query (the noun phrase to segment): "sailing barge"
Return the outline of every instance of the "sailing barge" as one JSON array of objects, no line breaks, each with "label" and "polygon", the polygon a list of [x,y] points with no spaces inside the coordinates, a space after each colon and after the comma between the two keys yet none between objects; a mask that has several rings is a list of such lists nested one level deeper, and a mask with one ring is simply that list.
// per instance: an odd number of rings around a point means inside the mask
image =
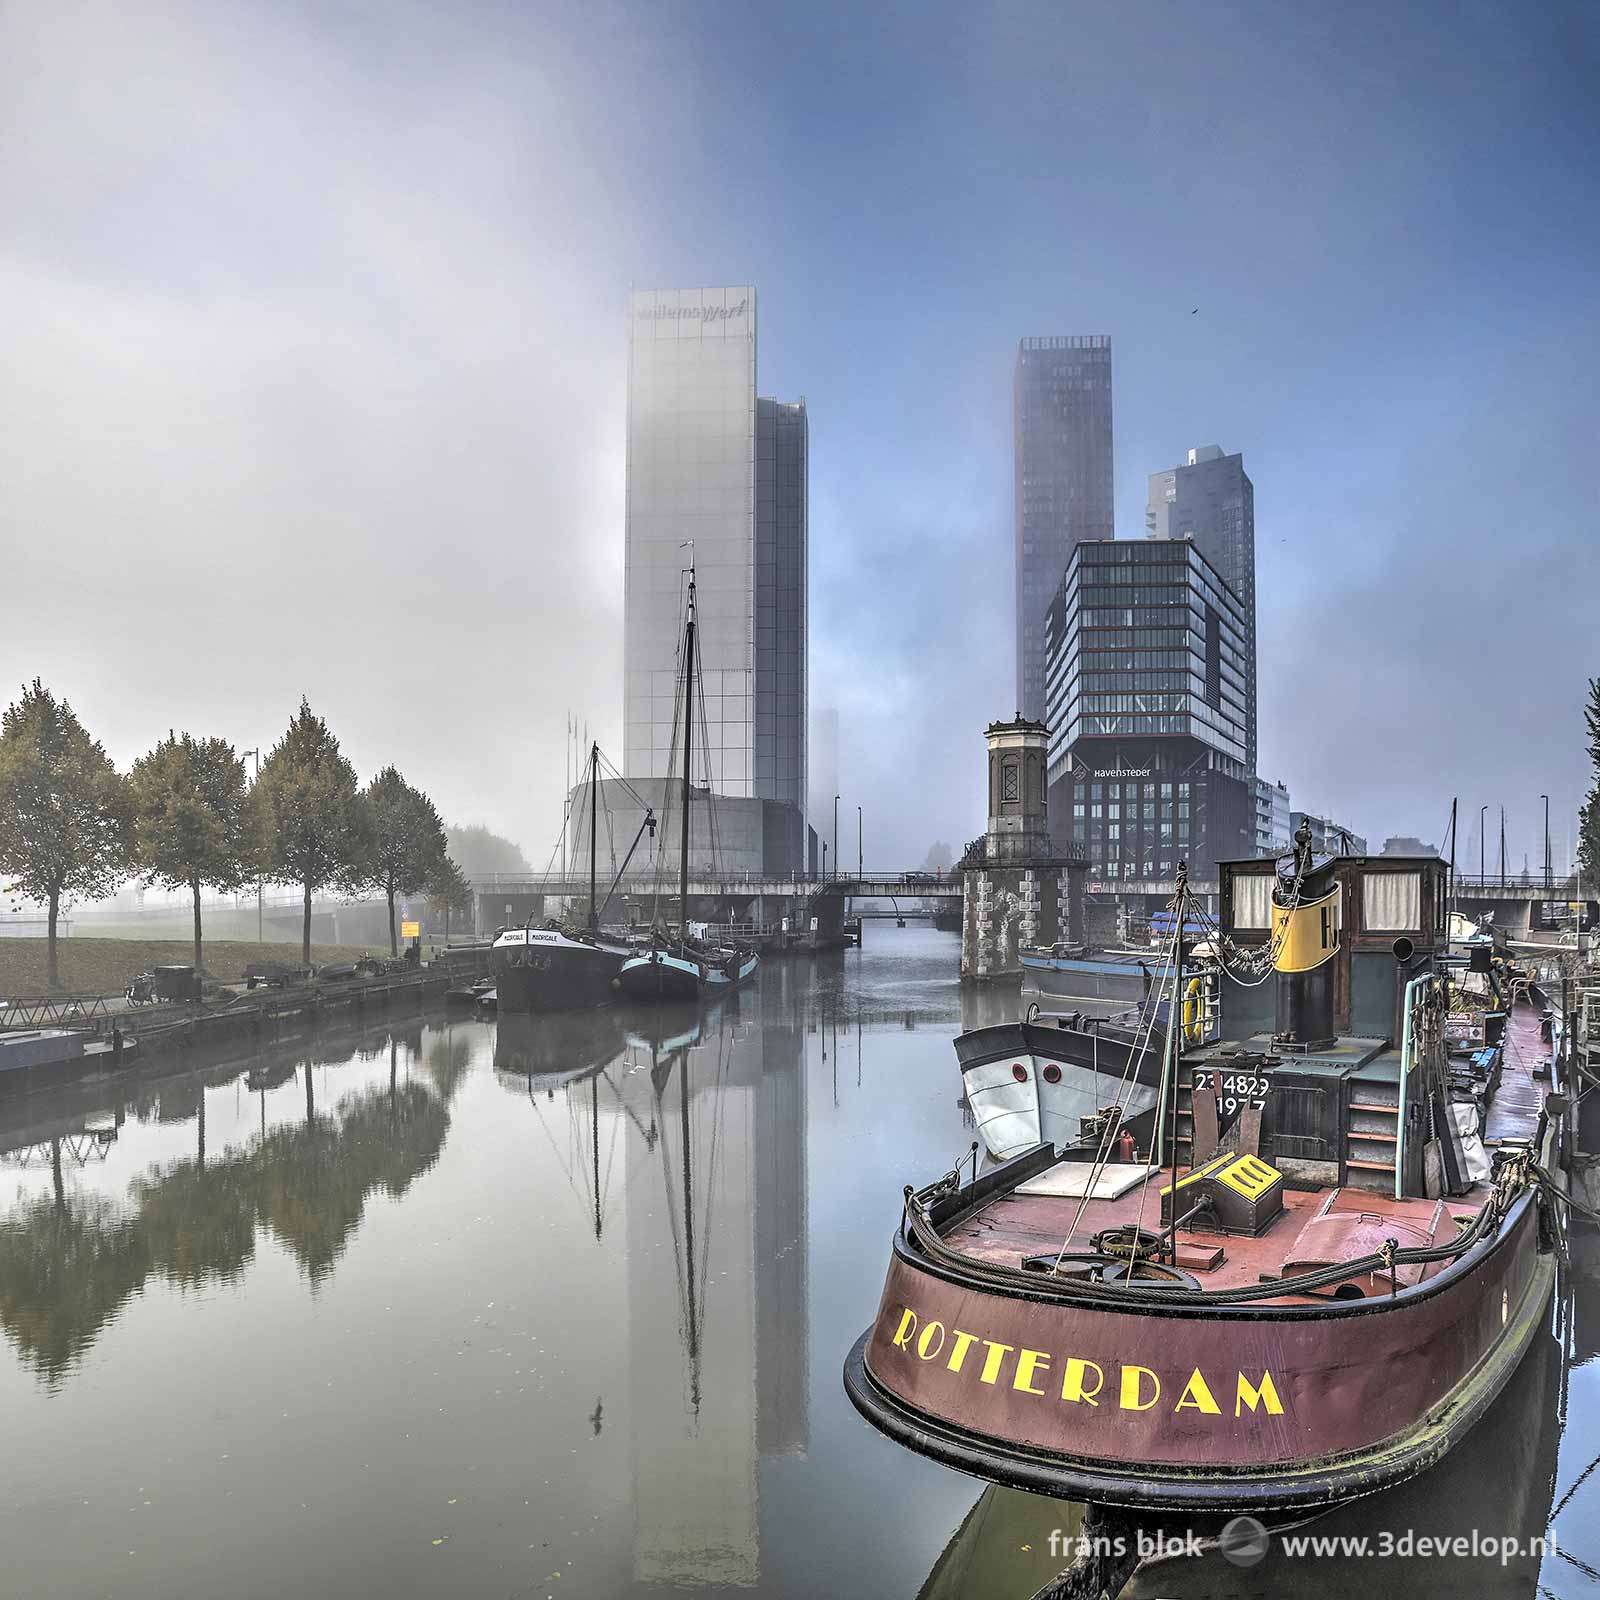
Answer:
[{"label": "sailing barge", "polygon": [[[1144,1510],[1262,1510],[1324,1506],[1410,1477],[1439,1459],[1475,1424],[1511,1376],[1548,1314],[1574,1124],[1559,1082],[1546,1086],[1538,1015],[1524,995],[1513,1004],[1495,1061],[1449,1053],[1450,992],[1468,960],[1448,953],[1444,864],[1430,859],[1314,857],[1304,833],[1289,857],[1221,866],[1221,1037],[1198,1048],[1151,1028],[1066,1145],[1035,1099],[1032,1143],[991,1169],[906,1190],[878,1316],[847,1357],[845,1387],[866,1419],[910,1448],[987,1479],[1052,1495]],[[1018,1091],[1049,1069],[1080,1094],[1094,1090],[1081,1059],[1034,1026],[1004,1066]],[[1136,1095],[1152,1050],[1166,1063],[1146,1108]],[[1183,982],[1183,923],[1176,917],[1174,983]]]},{"label": "sailing barge", "polygon": [[626,962],[637,953],[640,946],[625,934],[607,934],[600,921],[646,832],[653,838],[657,824],[652,810],[645,806],[643,821],[604,899],[597,895],[597,825],[602,755],[595,742],[589,756],[589,909],[582,928],[554,923],[534,929],[531,916],[525,926],[502,929],[491,948],[491,966],[499,1011],[514,1013],[540,1013],[587,1009],[611,1004],[617,997],[617,978]]},{"label": "sailing barge", "polygon": [[[700,681],[695,570],[692,561],[687,573],[685,628],[680,676],[682,745],[679,857],[679,925],[675,942],[657,929],[650,948],[631,953],[615,974],[615,988],[628,1000],[654,1004],[696,1001],[725,993],[756,975],[760,958],[754,950],[736,947],[712,950],[701,948],[689,935],[689,875],[695,702]],[[711,785],[710,755],[705,751],[708,808],[716,805]],[[679,755],[675,734],[673,757]]]}]

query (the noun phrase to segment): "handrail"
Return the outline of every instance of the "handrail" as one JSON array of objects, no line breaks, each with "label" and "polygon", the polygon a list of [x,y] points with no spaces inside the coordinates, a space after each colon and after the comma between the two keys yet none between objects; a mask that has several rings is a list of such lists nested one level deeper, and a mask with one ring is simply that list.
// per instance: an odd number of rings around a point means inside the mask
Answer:
[{"label": "handrail", "polygon": [[1445,1245],[1390,1249],[1390,1240],[1381,1252],[1336,1263],[1294,1276],[1220,1290],[1164,1285],[1158,1288],[1092,1282],[1027,1271],[953,1250],[941,1239],[926,1210],[927,1199],[947,1185],[948,1177],[919,1192],[905,1187],[905,1225],[912,1241],[932,1260],[950,1270],[1005,1286],[1025,1287],[1030,1295],[1114,1307],[1239,1304],[1301,1296],[1361,1274],[1393,1271],[1399,1265],[1420,1265],[1457,1259],[1495,1232],[1519,1197],[1540,1179],[1535,1150],[1530,1145],[1505,1158],[1496,1170],[1490,1195],[1471,1222]]}]

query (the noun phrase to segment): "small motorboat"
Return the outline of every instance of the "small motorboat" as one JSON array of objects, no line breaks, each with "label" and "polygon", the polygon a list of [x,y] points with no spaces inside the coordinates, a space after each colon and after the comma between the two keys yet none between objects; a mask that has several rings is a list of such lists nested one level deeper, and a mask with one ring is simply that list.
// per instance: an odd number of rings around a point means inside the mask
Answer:
[{"label": "small motorboat", "polygon": [[759,968],[759,953],[742,949],[723,949],[703,953],[685,944],[676,949],[656,948],[625,961],[616,981],[619,992],[627,999],[653,1003],[698,1000],[727,992],[750,979]]},{"label": "small motorboat", "polygon": [[627,1000],[652,1003],[699,1000],[704,984],[700,959],[685,948],[678,951],[655,948],[632,957],[624,962],[614,981],[616,990]]}]

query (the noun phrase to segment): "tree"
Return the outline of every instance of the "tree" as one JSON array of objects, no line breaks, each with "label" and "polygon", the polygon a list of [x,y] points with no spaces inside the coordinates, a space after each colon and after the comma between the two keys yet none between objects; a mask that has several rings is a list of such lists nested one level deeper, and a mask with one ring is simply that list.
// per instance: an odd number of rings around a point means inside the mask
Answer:
[{"label": "tree", "polygon": [[519,846],[512,841],[493,833],[482,824],[448,828],[447,835],[449,854],[470,877],[495,873],[530,873],[530,866]]},{"label": "tree", "polygon": [[1600,875],[1600,678],[1589,680],[1589,698],[1584,712],[1588,738],[1587,748],[1595,773],[1595,780],[1579,813],[1578,865],[1581,874],[1593,884]]},{"label": "tree", "polygon": [[474,900],[473,888],[455,861],[446,854],[426,888],[430,904],[443,911],[446,944],[449,940],[450,915],[453,910],[470,910]]},{"label": "tree", "polygon": [[171,889],[189,889],[193,906],[194,963],[197,974],[202,968],[201,888],[207,886],[223,890],[236,888],[249,876],[252,846],[245,767],[228,742],[218,738],[199,739],[170,732],[167,738],[134,764],[130,777],[134,819],[134,861],[144,876]]},{"label": "tree", "polygon": [[930,846],[925,859],[925,868],[942,872],[950,867],[953,859],[950,846],[940,839]]},{"label": "tree", "polygon": [[300,883],[303,890],[303,963],[310,965],[312,899],[314,892],[334,884],[348,887],[359,881],[368,852],[364,812],[359,801],[356,774],[326,723],[302,700],[301,707],[263,765],[251,796],[252,830],[264,872],[280,881]]},{"label": "tree", "polygon": [[392,956],[398,954],[395,913],[396,895],[416,893],[432,884],[448,858],[444,827],[428,796],[409,785],[392,765],[380,772],[362,793],[368,839],[368,854],[363,871],[368,883],[386,895]]},{"label": "tree", "polygon": [[128,787],[99,742],[91,739],[66,700],[58,701],[36,678],[0,721],[0,871],[15,879],[14,888],[48,907],[48,984],[59,987],[57,924],[63,896],[102,899],[116,891],[129,867],[131,810]]}]

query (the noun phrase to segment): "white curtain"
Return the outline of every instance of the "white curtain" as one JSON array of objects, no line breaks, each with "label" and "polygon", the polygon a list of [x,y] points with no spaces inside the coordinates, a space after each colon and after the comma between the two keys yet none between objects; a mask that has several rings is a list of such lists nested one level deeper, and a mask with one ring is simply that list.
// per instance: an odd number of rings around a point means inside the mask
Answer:
[{"label": "white curtain", "polygon": [[1271,874],[1236,875],[1233,880],[1233,926],[1237,929],[1267,929],[1270,921],[1270,897],[1273,878]]},{"label": "white curtain", "polygon": [[1416,872],[1363,873],[1364,923],[1366,929],[1376,931],[1415,931],[1421,929],[1421,874]]}]

